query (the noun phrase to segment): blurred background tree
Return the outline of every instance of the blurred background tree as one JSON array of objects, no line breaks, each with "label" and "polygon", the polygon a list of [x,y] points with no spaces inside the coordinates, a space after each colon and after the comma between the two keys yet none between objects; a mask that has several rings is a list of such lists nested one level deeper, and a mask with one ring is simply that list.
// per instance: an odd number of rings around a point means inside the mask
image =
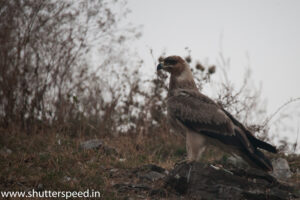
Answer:
[{"label": "blurred background tree", "polygon": [[[47,124],[55,122],[61,123],[77,119],[88,112],[93,116],[103,108],[103,96],[99,94],[104,86],[104,78],[100,76],[100,70],[104,70],[104,66],[120,63],[124,66],[127,60],[118,55],[124,48],[125,41],[139,36],[134,27],[120,27],[122,20],[128,13],[125,1],[85,0],[76,1],[52,0],[48,1],[38,0],[14,0],[10,1],[0,0],[0,7],[0,123],[2,127],[19,126],[27,130],[37,124]],[[91,50],[96,48],[101,58],[95,67],[90,65]],[[93,112],[88,105],[98,101],[97,105],[93,105]],[[88,101],[82,97],[89,97]]]},{"label": "blurred background tree", "polygon": [[[145,135],[166,134],[170,133],[166,118],[166,108],[164,100],[167,94],[168,76],[163,73],[154,74],[156,64],[162,60],[166,53],[162,54],[158,59],[154,58],[152,76],[144,77],[141,73],[144,64],[130,46],[134,40],[141,36],[139,27],[128,24],[125,19],[129,12],[125,0],[108,1],[102,0],[81,0],[77,1],[57,0],[44,1],[40,0],[0,0],[0,126],[5,129],[12,127],[17,127],[30,133],[54,128],[59,132],[74,134],[118,135],[122,134]],[[261,97],[261,89],[256,87],[252,82],[250,68],[246,69],[242,85],[238,87],[231,81],[228,74],[230,62],[221,52],[218,61],[212,64],[192,58],[190,49],[186,48],[185,60],[191,67],[199,89],[207,91],[215,91],[210,95],[217,102],[250,128],[258,136],[266,140],[270,139],[268,133],[269,129],[265,107],[265,102]],[[215,74],[220,74],[217,80]]]}]

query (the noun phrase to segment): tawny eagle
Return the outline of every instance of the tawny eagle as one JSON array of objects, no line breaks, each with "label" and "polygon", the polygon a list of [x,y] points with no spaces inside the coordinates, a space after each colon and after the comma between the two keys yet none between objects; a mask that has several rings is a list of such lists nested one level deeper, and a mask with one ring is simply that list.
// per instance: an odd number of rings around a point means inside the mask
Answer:
[{"label": "tawny eagle", "polygon": [[174,130],[186,134],[186,139],[187,157],[188,161],[199,161],[203,152],[208,144],[220,146],[226,152],[240,156],[252,166],[267,171],[272,171],[273,167],[270,161],[259,149],[263,149],[274,153],[278,152],[275,147],[257,138],[242,124],[218,104],[208,97],[198,91],[189,66],[180,56],[169,56],[162,61],[157,67],[157,70],[165,70],[171,74],[167,99],[167,116],[171,126]]}]

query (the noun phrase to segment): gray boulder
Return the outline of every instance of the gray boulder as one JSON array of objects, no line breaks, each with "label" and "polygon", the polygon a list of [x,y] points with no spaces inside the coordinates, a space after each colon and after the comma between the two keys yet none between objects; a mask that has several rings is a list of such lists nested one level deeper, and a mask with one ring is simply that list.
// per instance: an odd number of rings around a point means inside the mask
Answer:
[{"label": "gray boulder", "polygon": [[292,171],[291,173],[289,165],[286,159],[282,158],[279,158],[272,161],[273,169],[272,175],[279,179],[284,180],[286,180],[292,176]]},{"label": "gray boulder", "polygon": [[[209,165],[202,163],[183,163],[174,167],[166,178],[166,188],[170,188],[177,193],[184,196],[188,199],[198,199],[239,200],[243,199],[252,200],[264,199],[273,200],[287,200],[300,198],[299,188],[282,183],[278,181],[272,176],[265,172],[257,169],[240,169],[235,167],[224,170],[214,168]],[[232,173],[228,173],[229,170]]]}]

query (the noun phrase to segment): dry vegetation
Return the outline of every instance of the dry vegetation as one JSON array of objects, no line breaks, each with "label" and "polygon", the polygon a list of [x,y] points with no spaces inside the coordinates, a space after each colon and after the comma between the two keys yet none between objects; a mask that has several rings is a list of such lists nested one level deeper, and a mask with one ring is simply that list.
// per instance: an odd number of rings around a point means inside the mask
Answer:
[{"label": "dry vegetation", "polygon": [[[1,149],[0,162],[0,190],[26,190],[40,187],[49,190],[83,190],[90,188],[101,191],[105,199],[115,199],[122,196],[111,186],[116,182],[129,180],[128,171],[150,163],[169,169],[177,162],[185,158],[185,138],[170,131],[166,120],[165,99],[167,88],[167,75],[162,73],[146,81],[141,80],[139,71],[142,61],[128,60],[127,43],[140,35],[137,28],[131,27],[122,28],[118,26],[121,19],[127,15],[128,11],[124,10],[116,12],[116,8],[124,7],[124,1],[115,1],[111,3],[102,0],[76,1],[64,1],[14,0],[10,1],[0,0],[0,145]],[[192,59],[189,51],[185,60],[191,64],[199,89],[215,83],[218,87],[216,101],[231,112],[262,138],[268,139],[268,124],[253,124],[254,119],[265,119],[266,115],[260,96],[260,90],[249,84],[251,77],[246,73],[243,85],[238,89],[228,80],[227,69],[228,61],[221,55],[218,65],[205,65]],[[92,138],[100,138],[105,144],[101,149],[84,151],[78,146],[81,142]],[[100,63],[96,66],[92,65],[87,56],[92,48],[96,44]],[[300,167],[298,156],[288,156],[293,171]],[[219,72],[224,78],[222,82],[216,82],[214,77]],[[211,151],[207,151],[208,161],[218,153]],[[111,169],[118,169],[117,173],[112,173]],[[13,152],[7,153],[7,148]]]},{"label": "dry vegetation", "polygon": [[[9,190],[26,191],[33,188],[43,190],[82,190],[91,189],[100,190],[105,199],[113,199],[120,197],[112,186],[116,183],[130,181],[127,171],[134,169],[149,163],[155,163],[166,168],[170,168],[177,161],[181,160],[184,156],[185,151],[180,138],[175,138],[168,136],[160,137],[158,136],[154,139],[149,137],[142,143],[131,137],[123,136],[114,139],[108,138],[102,138],[106,147],[94,150],[85,150],[81,149],[79,143],[88,138],[82,137],[72,137],[65,135],[56,135],[52,133],[37,134],[30,137],[24,133],[18,132],[9,134],[1,133],[1,143],[13,150],[13,154],[1,154],[1,162],[0,187],[1,191]],[[112,169],[117,169],[117,172],[112,172]]]}]

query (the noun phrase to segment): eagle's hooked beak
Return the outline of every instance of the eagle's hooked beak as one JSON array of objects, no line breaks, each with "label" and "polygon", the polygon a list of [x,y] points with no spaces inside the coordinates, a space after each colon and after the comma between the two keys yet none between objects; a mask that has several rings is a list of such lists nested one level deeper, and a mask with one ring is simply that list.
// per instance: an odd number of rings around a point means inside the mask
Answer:
[{"label": "eagle's hooked beak", "polygon": [[163,65],[161,63],[157,65],[157,71],[163,69]]}]

